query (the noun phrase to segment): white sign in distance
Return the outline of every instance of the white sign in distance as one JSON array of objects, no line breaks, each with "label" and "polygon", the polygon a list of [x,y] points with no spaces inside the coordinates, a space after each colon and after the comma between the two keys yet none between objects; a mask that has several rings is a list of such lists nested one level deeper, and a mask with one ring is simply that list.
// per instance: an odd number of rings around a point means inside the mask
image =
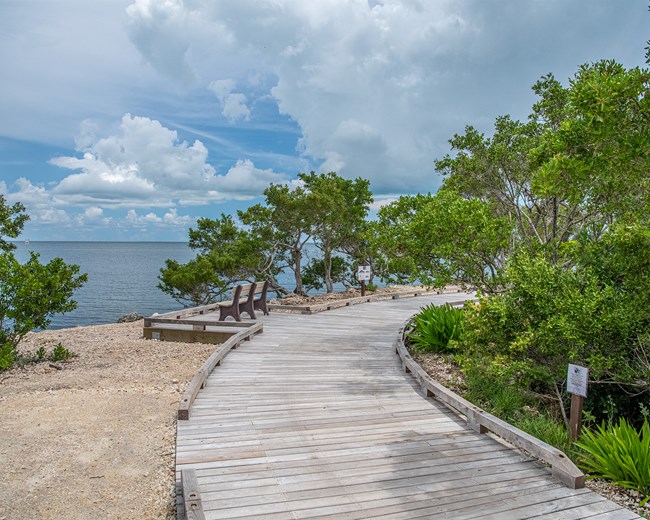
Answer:
[{"label": "white sign in distance", "polygon": [[584,397],[588,396],[587,395],[588,376],[589,372],[588,368],[579,366],[578,365],[568,364],[567,385],[567,392]]},{"label": "white sign in distance", "polygon": [[369,265],[360,265],[362,266],[358,266],[357,277],[358,281],[370,281],[371,277],[371,269]]}]

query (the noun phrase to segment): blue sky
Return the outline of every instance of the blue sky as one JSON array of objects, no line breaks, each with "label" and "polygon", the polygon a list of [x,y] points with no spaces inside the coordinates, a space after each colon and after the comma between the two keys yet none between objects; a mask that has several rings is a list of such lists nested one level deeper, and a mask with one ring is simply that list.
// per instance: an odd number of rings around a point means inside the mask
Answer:
[{"label": "blue sky", "polygon": [[300,171],[336,171],[345,178],[368,177],[378,205],[407,193],[434,191],[441,185],[432,163],[450,150],[447,140],[470,123],[489,135],[495,118],[502,113],[525,119],[534,101],[530,86],[549,71],[565,84],[580,64],[608,58],[630,67],[644,65],[644,45],[650,36],[647,0],[210,0],[0,0],[0,192],[11,202],[22,201],[31,217],[22,237],[37,240],[187,240],[187,231],[200,216],[216,217],[256,203],[269,182],[293,182]]}]

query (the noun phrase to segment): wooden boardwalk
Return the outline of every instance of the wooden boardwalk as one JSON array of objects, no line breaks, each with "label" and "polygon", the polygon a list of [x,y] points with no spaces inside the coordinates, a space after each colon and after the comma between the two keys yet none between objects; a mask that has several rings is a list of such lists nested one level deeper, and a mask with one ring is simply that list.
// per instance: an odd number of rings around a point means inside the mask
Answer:
[{"label": "wooden boardwalk", "polygon": [[552,478],[546,467],[485,434],[476,433],[444,406],[422,396],[413,378],[404,372],[392,346],[399,328],[407,318],[427,303],[458,300],[458,293],[364,304],[309,316],[274,313],[264,319],[264,333],[231,352],[214,371],[194,402],[190,419],[178,422],[177,471],[195,468],[206,518],[302,519],[307,518],[349,519],[478,518],[516,519],[538,517],[553,519],[632,519],[640,517],[587,489],[571,490]]}]

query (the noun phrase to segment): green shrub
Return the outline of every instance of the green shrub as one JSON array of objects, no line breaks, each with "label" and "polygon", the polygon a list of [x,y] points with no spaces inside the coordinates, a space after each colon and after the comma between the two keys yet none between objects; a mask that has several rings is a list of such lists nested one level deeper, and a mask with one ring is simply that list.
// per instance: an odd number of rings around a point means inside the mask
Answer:
[{"label": "green shrub", "polygon": [[39,347],[34,353],[18,351],[10,343],[5,346],[0,348],[0,370],[6,370],[13,366],[22,367],[32,364],[44,362],[58,362],[67,360],[77,356],[77,354],[67,348],[61,343],[56,344],[49,353],[45,346]]},{"label": "green shrub", "polygon": [[12,343],[8,342],[0,344],[0,371],[8,369],[13,365],[15,357],[15,353],[14,348]]},{"label": "green shrub", "polygon": [[604,422],[596,431],[585,430],[576,446],[582,450],[579,460],[579,466],[593,477],[605,478],[625,488],[634,489],[645,495],[642,505],[650,499],[650,428],[646,419],[639,432],[625,420],[621,418],[618,425],[611,424],[606,427]]},{"label": "green shrub", "polygon": [[463,313],[462,309],[452,307],[448,304],[441,306],[431,304],[423,308],[412,320],[414,330],[407,335],[411,345],[418,351],[433,352],[446,352],[454,350],[454,344],[450,342],[459,338],[462,331]]},{"label": "green shrub", "polygon": [[64,361],[76,356],[76,354],[65,347],[59,342],[54,348],[50,355],[48,359],[55,362],[58,361]]},{"label": "green shrub", "polygon": [[557,448],[566,454],[570,454],[572,448],[570,443],[568,430],[564,424],[542,414],[543,415],[529,415],[515,422],[515,426],[552,446]]},{"label": "green shrub", "polygon": [[[650,390],[647,361],[650,357],[650,341],[644,336],[650,324],[650,275],[645,278],[638,273],[646,272],[646,257],[650,257],[650,239],[640,232],[636,236],[638,243],[636,249],[625,249],[627,260],[637,274],[628,282],[623,267],[614,268],[624,260],[613,254],[619,236],[612,231],[610,239],[614,244],[608,249],[603,246],[585,255],[585,265],[578,265],[571,269],[555,264],[543,255],[520,252],[509,259],[507,270],[508,292],[482,298],[480,304],[466,307],[461,345],[463,356],[481,361],[486,371],[507,374],[506,379],[525,391],[544,396],[545,402],[559,402],[558,395],[564,391],[567,363],[575,363],[590,368],[590,393],[583,406],[598,420],[625,417],[637,424],[641,424],[637,402],[650,403]],[[607,268],[595,264],[590,258],[598,258]],[[619,276],[610,279],[604,273],[616,272]],[[646,252],[634,257],[634,250]]]},{"label": "green shrub", "polygon": [[524,406],[531,404],[530,400],[509,378],[506,374],[500,374],[484,365],[473,360],[465,360],[463,371],[465,375],[465,388],[464,397],[480,406],[489,412],[500,417],[509,422],[513,422],[519,415]]}]

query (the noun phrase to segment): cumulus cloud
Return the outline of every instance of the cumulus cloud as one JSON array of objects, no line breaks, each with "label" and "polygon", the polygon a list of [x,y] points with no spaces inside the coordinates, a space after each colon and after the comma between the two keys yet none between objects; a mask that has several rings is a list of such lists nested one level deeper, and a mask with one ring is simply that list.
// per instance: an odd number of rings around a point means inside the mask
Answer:
[{"label": "cumulus cloud", "polygon": [[[187,205],[259,196],[270,182],[285,182],[288,177],[268,169],[259,169],[249,160],[240,160],[223,175],[219,175],[208,161],[208,150],[200,140],[196,140],[191,144],[178,138],[177,132],[164,127],[159,121],[127,114],[121,120],[118,134],[97,138],[95,130],[87,131],[93,126],[86,122],[82,125],[81,137],[77,141],[82,157],[66,156],[50,159],[51,164],[76,172],[62,179],[51,191],[51,195],[71,204],[122,207],[147,206],[169,206],[178,202]],[[30,186],[28,191],[44,192],[45,188]]]},{"label": "cumulus cloud", "polygon": [[[202,29],[227,27],[227,38],[215,33],[211,48],[216,55],[231,54],[251,69],[273,72],[277,80],[269,91],[281,111],[299,123],[302,133],[298,148],[304,156],[312,159],[320,170],[336,170],[344,175],[370,178],[375,188],[384,189],[391,187],[412,188],[431,175],[435,153],[430,143],[440,140],[437,121],[451,116],[445,110],[445,101],[431,96],[441,82],[446,82],[458,45],[471,39],[480,29],[467,15],[467,6],[460,8],[452,2],[352,2],[340,0],[301,1],[289,0],[280,3],[268,1],[249,3],[223,1],[206,4],[172,2],[165,14],[178,25],[190,19],[203,19]],[[200,49],[205,40],[172,32],[167,36],[178,39],[177,46],[193,50],[182,54],[183,63],[192,67],[221,102],[223,113],[231,122],[250,119],[251,113],[245,92],[236,89],[239,79],[211,79],[210,63],[197,63],[192,54]],[[173,22],[155,23],[157,14],[148,1],[136,0],[132,5],[132,27],[138,27],[139,38],[133,41],[146,57],[156,43],[158,34]],[[181,55],[172,53],[168,63],[175,63]],[[238,73],[238,67],[229,67],[227,72]],[[147,23],[143,23],[143,13],[149,13]]]},{"label": "cumulus cloud", "polygon": [[130,209],[122,221],[132,227],[137,227],[144,228],[151,224],[162,226],[169,226],[167,225],[185,227],[192,223],[193,219],[187,215],[178,215],[176,208],[171,208],[161,216],[153,212],[140,215],[136,210]]},{"label": "cumulus cloud", "polygon": [[[33,225],[88,226],[117,226],[123,229],[128,227],[144,229],[149,226],[181,228],[190,226],[194,218],[180,213],[177,208],[236,200],[249,200],[260,195],[270,183],[281,183],[289,181],[289,175],[259,168],[249,159],[239,160],[222,175],[208,162],[208,150],[199,139],[191,143],[180,140],[176,132],[149,118],[125,114],[114,134],[102,138],[99,126],[90,121],[83,121],[76,143],[80,156],[59,156],[51,159],[50,164],[71,172],[60,180],[47,185],[36,183],[21,177],[9,186],[3,180],[0,189],[10,203],[21,201],[26,206]],[[165,212],[151,210],[140,214],[135,208],[166,208]]]},{"label": "cumulus cloud", "polygon": [[[146,58],[157,48],[152,64],[172,79],[178,69],[193,68],[198,85],[213,91],[221,101],[224,114],[231,122],[255,118],[250,103],[261,84],[246,81],[259,73],[276,78],[259,96],[271,94],[281,112],[300,125],[299,151],[319,170],[336,170],[348,177],[361,176],[371,179],[374,189],[382,192],[436,189],[433,162],[449,150],[447,140],[470,123],[488,132],[495,116],[507,113],[524,118],[533,98],[529,88],[537,78],[553,69],[562,78],[574,71],[576,66],[609,47],[599,42],[604,14],[586,2],[524,2],[509,0],[495,5],[476,0],[369,0],[283,0],[192,2],[164,1],[164,18],[150,0],[135,0],[129,9],[134,44]],[[572,38],[577,23],[594,38]],[[572,20],[571,30],[556,31],[558,20]],[[175,31],[170,29],[180,25],[193,30]],[[183,50],[165,54],[167,46]],[[164,44],[158,44],[161,34],[165,35]]]},{"label": "cumulus cloud", "polygon": [[241,93],[232,92],[235,88],[235,82],[230,79],[226,80],[216,80],[209,84],[209,88],[218,98],[222,106],[222,113],[232,124],[239,120],[249,120],[251,112],[246,103],[246,96]]}]

